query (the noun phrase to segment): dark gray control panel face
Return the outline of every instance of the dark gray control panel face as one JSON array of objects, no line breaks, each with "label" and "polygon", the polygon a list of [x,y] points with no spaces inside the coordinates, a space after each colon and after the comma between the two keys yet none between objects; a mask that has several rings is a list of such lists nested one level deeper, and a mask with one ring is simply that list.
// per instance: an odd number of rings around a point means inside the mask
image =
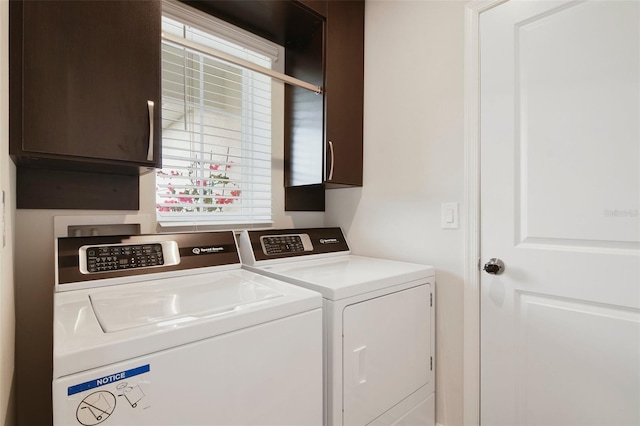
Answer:
[{"label": "dark gray control panel face", "polygon": [[177,252],[177,245],[172,241],[164,241],[159,243],[137,244],[118,244],[106,245],[86,246],[80,247],[80,269],[83,274],[90,274],[103,272],[172,265],[178,263]]},{"label": "dark gray control panel face", "polygon": [[326,228],[308,228],[276,229],[256,230],[244,231],[241,238],[244,242],[243,246],[246,251],[252,252],[247,254],[247,259],[251,259],[255,262],[267,260],[292,258],[334,253],[349,253],[350,249],[340,227],[328,227]]},{"label": "dark gray control panel face", "polygon": [[313,251],[313,246],[309,237],[307,234],[288,234],[286,235],[270,235],[262,236],[260,240],[264,254],[269,256],[290,253],[301,253],[307,251]]}]

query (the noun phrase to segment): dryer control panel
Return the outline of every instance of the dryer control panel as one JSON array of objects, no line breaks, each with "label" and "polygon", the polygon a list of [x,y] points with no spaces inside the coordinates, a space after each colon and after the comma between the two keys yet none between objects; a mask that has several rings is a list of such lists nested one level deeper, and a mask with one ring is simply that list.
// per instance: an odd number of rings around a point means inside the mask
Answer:
[{"label": "dryer control panel", "polygon": [[336,227],[327,228],[308,228],[286,229],[253,230],[243,231],[240,235],[239,245],[243,256],[243,264],[252,265],[256,262],[274,260],[302,256],[306,257],[320,255],[348,254],[350,250],[342,230]]},{"label": "dryer control panel", "polygon": [[261,236],[260,239],[261,244],[264,254],[269,255],[274,255],[288,253],[296,253],[308,251],[313,251],[313,246],[308,234],[288,234],[286,235],[269,235]]}]

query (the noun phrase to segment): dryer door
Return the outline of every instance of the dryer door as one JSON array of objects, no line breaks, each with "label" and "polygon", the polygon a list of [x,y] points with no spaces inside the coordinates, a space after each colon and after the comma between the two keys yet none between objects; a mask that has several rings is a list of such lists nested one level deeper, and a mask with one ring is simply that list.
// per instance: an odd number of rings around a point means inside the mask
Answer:
[{"label": "dryer door", "polygon": [[432,380],[432,372],[430,368],[431,346],[430,332],[431,328],[430,285],[422,285],[362,302],[346,307],[343,313],[343,405],[343,425],[366,425],[427,383]]}]

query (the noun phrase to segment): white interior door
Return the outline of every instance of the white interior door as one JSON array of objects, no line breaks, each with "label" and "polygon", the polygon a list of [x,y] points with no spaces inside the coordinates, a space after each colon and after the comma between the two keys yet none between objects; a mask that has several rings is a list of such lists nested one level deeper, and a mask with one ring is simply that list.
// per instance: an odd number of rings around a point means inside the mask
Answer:
[{"label": "white interior door", "polygon": [[500,275],[481,273],[481,425],[640,425],[640,72],[640,1],[510,1],[480,14],[481,105],[481,249],[483,266],[490,258],[502,258],[506,267]]}]

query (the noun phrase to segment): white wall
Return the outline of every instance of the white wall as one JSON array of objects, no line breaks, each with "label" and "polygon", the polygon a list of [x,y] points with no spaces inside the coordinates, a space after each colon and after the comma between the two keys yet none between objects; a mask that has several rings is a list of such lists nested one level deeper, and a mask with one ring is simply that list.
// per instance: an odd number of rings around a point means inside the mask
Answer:
[{"label": "white wall", "polygon": [[459,230],[444,230],[440,228],[440,210],[442,202],[461,202],[463,198],[463,81],[464,1],[415,1],[367,0],[365,12],[365,98],[364,125],[364,188],[331,190],[327,194],[326,224],[343,226],[354,253],[433,265],[437,270],[437,329],[436,402],[437,423],[448,426],[462,425],[463,273],[463,224]]},{"label": "white wall", "polygon": [[[0,2],[0,189],[5,193],[5,221],[4,228],[6,233],[3,245],[2,236],[2,223],[0,218],[0,425],[11,425],[14,421],[14,345],[15,318],[14,301],[13,251],[13,233],[12,229],[14,209],[13,192],[15,177],[15,169],[8,155],[8,2]],[[3,209],[0,205],[0,217]]]}]

